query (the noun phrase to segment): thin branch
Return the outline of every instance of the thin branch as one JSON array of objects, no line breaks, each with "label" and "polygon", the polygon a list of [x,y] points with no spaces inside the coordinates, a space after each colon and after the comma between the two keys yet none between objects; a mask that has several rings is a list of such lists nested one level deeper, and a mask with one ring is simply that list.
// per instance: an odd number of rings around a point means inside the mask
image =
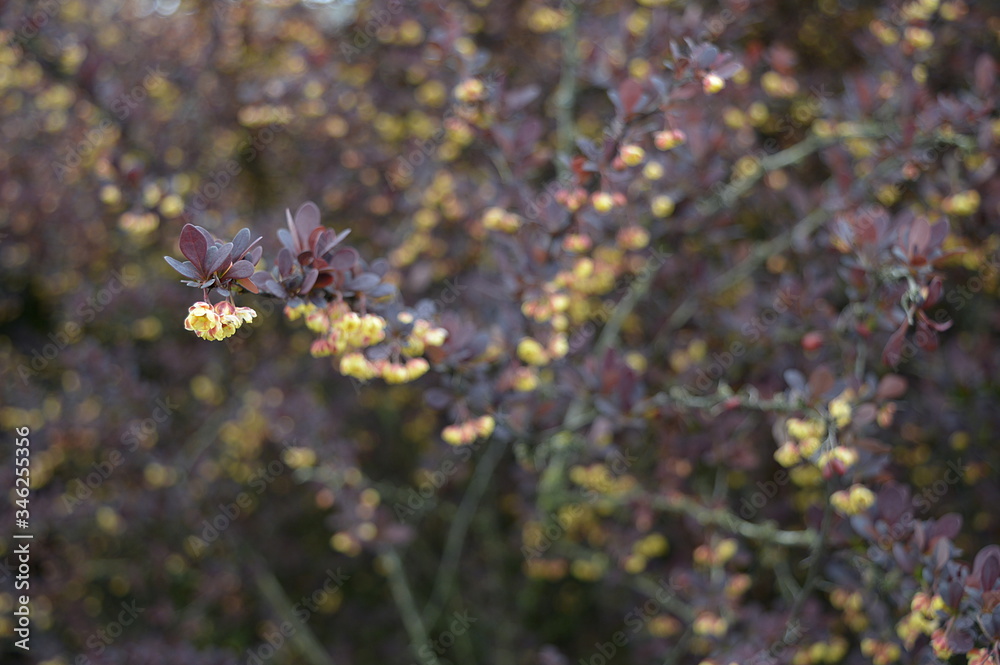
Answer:
[{"label": "thin branch", "polygon": [[395,548],[389,546],[382,554],[381,559],[388,578],[391,593],[399,611],[411,643],[411,650],[418,661],[425,662],[429,665],[440,665],[437,657],[432,650],[424,650],[427,656],[420,652],[420,647],[429,643],[430,639],[425,625],[416,605],[402,566],[402,562]]},{"label": "thin branch", "polygon": [[567,22],[562,31],[562,65],[559,83],[555,95],[557,126],[557,153],[563,159],[559,160],[560,180],[569,175],[569,163],[574,143],[576,132],[573,114],[576,97],[576,82],[578,63],[578,3],[570,2],[568,10]]},{"label": "thin branch", "polygon": [[297,628],[289,638],[299,652],[310,665],[334,665],[334,662],[307,624],[296,617],[293,605],[280,583],[263,558],[255,552],[252,565],[256,585],[270,606],[281,619]]},{"label": "thin branch", "polygon": [[[828,218],[830,213],[825,209],[817,208],[790,228],[768,241],[758,244],[745,259],[730,269],[716,277],[708,286],[708,293],[718,293],[734,286],[748,278],[752,272],[772,256],[782,253],[791,247],[794,239],[807,237],[819,228]],[[705,294],[692,291],[677,308],[671,316],[667,325],[668,330],[675,330],[686,324],[695,313],[699,299],[705,297]]]},{"label": "thin branch", "polygon": [[[655,496],[650,498],[651,506],[660,511],[686,515],[703,525],[719,526],[744,537],[760,541],[786,546],[811,546],[815,548],[818,541],[816,532],[810,529],[790,531],[781,529],[773,522],[756,523],[745,520],[722,508],[710,508],[702,505],[687,496],[678,494],[669,496]],[[647,497],[632,497],[642,499]]]},{"label": "thin branch", "polygon": [[494,437],[476,466],[474,473],[457,512],[450,526],[441,560],[429,600],[422,615],[429,626],[434,624],[446,605],[455,582],[461,555],[467,533],[480,502],[488,486],[494,471],[505,451],[508,443],[506,438]]},{"label": "thin branch", "polygon": [[833,520],[832,504],[828,493],[821,523],[820,531],[811,549],[809,567],[806,578],[791,608],[786,626],[786,631],[790,628],[791,624],[796,618],[805,600],[816,584],[821,564],[823,550],[825,546]]}]

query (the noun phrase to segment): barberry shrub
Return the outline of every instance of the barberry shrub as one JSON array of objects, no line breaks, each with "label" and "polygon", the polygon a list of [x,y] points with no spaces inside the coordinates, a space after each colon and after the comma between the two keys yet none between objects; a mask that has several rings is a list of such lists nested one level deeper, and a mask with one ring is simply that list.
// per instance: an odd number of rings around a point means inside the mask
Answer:
[{"label": "barberry shrub", "polygon": [[[39,493],[54,544],[45,561],[72,569],[73,587],[43,581],[53,616],[103,617],[114,597],[134,595],[156,610],[148,628],[101,649],[120,661],[184,640],[192,652],[163,662],[253,662],[264,643],[286,662],[489,660],[504,663],[820,664],[959,663],[1000,665],[1000,563],[994,462],[998,215],[997,19],[987,6],[955,0],[813,3],[621,1],[404,3],[388,0],[339,15],[331,4],[218,3],[208,10],[121,17],[180,67],[154,76],[141,97],[120,91],[121,124],[100,130],[99,63],[145,61],[135,44],[67,8],[44,35],[8,42],[1,61],[14,63],[19,100],[34,93],[40,126],[76,132],[95,144],[24,189],[1,187],[4,198],[50,214],[70,204],[43,192],[47,180],[99,199],[66,214],[84,220],[79,242],[100,257],[108,225],[120,240],[112,255],[138,270],[161,303],[132,292],[96,311],[85,340],[37,368],[23,352],[23,394],[47,406],[3,411],[4,419],[37,418],[58,435],[41,463]],[[147,412],[154,386],[176,395],[182,415],[126,431],[126,413]],[[94,619],[56,630],[50,646],[81,650]],[[88,24],[103,52],[52,50]],[[351,572],[339,591],[309,597],[329,564]],[[38,241],[46,265],[61,266],[77,255]],[[128,454],[105,457],[100,437],[108,431]],[[19,244],[31,213],[9,212]],[[163,254],[195,296],[161,272]],[[185,105],[200,110],[198,132],[179,116]],[[60,303],[60,289],[38,287],[35,300]],[[283,648],[272,638],[284,623],[294,627]],[[87,569],[79,560],[131,562]],[[29,274],[11,251],[14,276]]]}]

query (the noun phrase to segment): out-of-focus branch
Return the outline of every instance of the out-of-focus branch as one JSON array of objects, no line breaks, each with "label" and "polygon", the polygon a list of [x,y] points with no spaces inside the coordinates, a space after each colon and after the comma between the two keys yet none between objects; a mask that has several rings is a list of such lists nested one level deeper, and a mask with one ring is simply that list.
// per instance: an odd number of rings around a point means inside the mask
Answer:
[{"label": "out-of-focus branch", "polygon": [[557,127],[557,154],[566,161],[559,160],[560,179],[564,179],[569,173],[569,161],[573,148],[576,132],[573,114],[576,96],[576,81],[578,65],[578,12],[578,3],[569,2],[567,22],[562,31],[562,64],[559,83],[555,95]]},{"label": "out-of-focus branch", "polygon": [[419,650],[421,646],[429,643],[430,639],[425,625],[415,602],[404,572],[401,559],[394,547],[388,546],[381,556],[381,562],[388,578],[391,594],[398,609],[411,643],[411,648],[416,658],[432,665],[439,665],[439,661],[432,650],[425,650],[429,655],[429,659]]},{"label": "out-of-focus branch", "polygon": [[483,455],[478,462],[471,480],[456,514],[450,526],[441,560],[429,600],[423,612],[424,621],[429,625],[434,625],[447,603],[457,575],[459,561],[468,529],[495,470],[507,447],[507,438],[494,437]]},{"label": "out-of-focus branch", "polygon": [[781,529],[773,522],[756,523],[745,520],[722,508],[709,508],[698,503],[689,497],[678,494],[667,496],[655,496],[650,499],[651,506],[657,510],[685,515],[706,526],[718,526],[750,539],[786,546],[815,546],[818,540],[818,534],[811,529],[791,531]]},{"label": "out-of-focus branch", "polygon": [[296,628],[289,638],[299,652],[310,665],[334,665],[334,662],[310,628],[295,616],[293,605],[275,575],[266,564],[263,558],[255,554],[253,564],[254,578],[258,588],[271,607],[283,621],[288,623]]}]

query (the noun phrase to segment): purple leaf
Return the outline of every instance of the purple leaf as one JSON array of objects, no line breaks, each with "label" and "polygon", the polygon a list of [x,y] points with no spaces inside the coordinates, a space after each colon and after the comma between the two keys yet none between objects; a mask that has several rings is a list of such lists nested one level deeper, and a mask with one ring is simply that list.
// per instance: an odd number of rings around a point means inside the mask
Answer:
[{"label": "purple leaf", "polygon": [[277,253],[276,262],[279,272],[282,277],[288,276],[291,272],[293,263],[293,256],[291,251],[287,248],[283,248]]},{"label": "purple leaf", "polygon": [[694,58],[698,66],[702,69],[708,69],[714,64],[719,53],[718,49],[712,45],[707,45],[694,54]]},{"label": "purple leaf", "polygon": [[249,261],[241,260],[233,264],[225,274],[225,277],[236,280],[247,278],[254,274],[254,266]]},{"label": "purple leaf", "polygon": [[731,78],[743,68],[742,64],[738,62],[729,62],[715,69],[716,74],[724,79],[728,79]]},{"label": "purple leaf", "polygon": [[287,298],[288,296],[287,292],[284,287],[272,279],[270,279],[265,284],[263,288],[268,292],[278,297]]},{"label": "purple leaf", "polygon": [[319,273],[315,268],[310,268],[305,271],[302,283],[299,288],[299,294],[307,294],[313,287],[318,277]]},{"label": "purple leaf", "polygon": [[206,273],[210,275],[218,271],[228,267],[231,262],[232,243],[226,243],[225,245],[209,247],[206,260]]},{"label": "purple leaf", "polygon": [[367,292],[369,296],[376,299],[388,297],[394,295],[396,291],[396,287],[391,284],[386,283],[382,283]]},{"label": "purple leaf", "polygon": [[247,252],[243,258],[251,263],[251,264],[256,265],[260,260],[263,251],[262,247],[257,246]]},{"label": "purple leaf", "polygon": [[905,319],[900,327],[889,339],[884,349],[882,356],[882,363],[894,367],[898,365],[902,356],[902,349],[908,328],[908,323]]},{"label": "purple leaf", "polygon": [[331,267],[337,270],[344,271],[352,269],[356,264],[358,260],[358,253],[352,248],[342,248],[332,255],[329,263]]},{"label": "purple leaf", "polygon": [[991,591],[1000,574],[1000,546],[994,545],[990,545],[979,551],[974,560],[972,576],[973,580],[978,580],[983,591]]},{"label": "purple leaf", "polygon": [[316,256],[321,257],[325,255],[335,247],[340,241],[337,235],[331,230],[323,230],[317,239],[313,247]]},{"label": "purple leaf", "polygon": [[263,287],[267,282],[269,280],[273,280],[273,276],[269,272],[265,271],[257,271],[250,277],[251,281],[259,287]]},{"label": "purple leaf", "polygon": [[241,258],[246,252],[250,244],[250,232],[248,228],[243,228],[237,233],[232,242],[233,247],[232,252],[234,256]]},{"label": "purple leaf", "polygon": [[876,397],[880,400],[897,399],[903,396],[907,389],[907,383],[906,379],[896,374],[886,374],[879,382],[876,392]]},{"label": "purple leaf", "polygon": [[296,253],[297,251],[296,243],[294,239],[293,233],[286,229],[279,229],[277,232],[278,237],[284,248],[288,249],[291,253]]},{"label": "purple leaf", "polygon": [[248,278],[238,279],[237,281],[243,288],[252,293],[257,294],[259,291],[259,287]]},{"label": "purple leaf", "polygon": [[910,497],[910,493],[907,487],[895,484],[887,484],[879,492],[876,503],[879,513],[885,521],[891,524],[895,522],[901,516],[909,501]]},{"label": "purple leaf", "polygon": [[378,286],[381,280],[379,276],[373,273],[368,273],[366,272],[359,275],[347,283],[346,288],[349,290],[363,292],[371,290]]},{"label": "purple leaf", "polygon": [[313,202],[305,202],[298,210],[295,215],[294,224],[298,234],[301,249],[309,246],[308,240],[314,229],[320,226],[320,222],[321,216],[318,208]]},{"label": "purple leaf", "polygon": [[190,261],[181,262],[169,256],[164,256],[165,260],[176,270],[185,277],[193,280],[201,278],[194,266]]},{"label": "purple leaf", "polygon": [[936,521],[932,530],[934,536],[942,536],[953,540],[958,534],[961,528],[962,522],[962,517],[954,513],[948,513]]},{"label": "purple leaf", "polygon": [[206,274],[204,267],[205,254],[208,248],[208,243],[203,234],[198,231],[196,227],[190,224],[186,224],[181,231],[179,242],[181,253],[190,260],[193,265],[202,275]]}]

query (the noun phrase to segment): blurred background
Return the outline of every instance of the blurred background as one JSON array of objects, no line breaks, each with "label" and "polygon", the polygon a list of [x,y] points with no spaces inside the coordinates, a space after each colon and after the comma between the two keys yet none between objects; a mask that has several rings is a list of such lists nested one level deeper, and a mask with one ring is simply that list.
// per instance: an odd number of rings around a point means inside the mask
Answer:
[{"label": "blurred background", "polygon": [[[353,229],[349,241],[368,259],[385,257],[407,302],[426,297],[449,309],[473,308],[480,327],[504,326],[488,283],[477,279],[484,229],[474,220],[498,198],[494,174],[506,168],[494,142],[527,156],[515,169],[516,189],[531,201],[553,180],[561,31],[571,10],[556,3],[518,1],[8,0],[0,8],[0,338],[3,488],[13,473],[13,428],[30,426],[32,446],[32,651],[14,648],[12,573],[0,570],[0,662],[60,665],[95,663],[415,663],[411,627],[420,620],[443,647],[419,662],[569,663],[593,651],[593,640],[608,638],[644,599],[567,558],[525,570],[520,535],[533,480],[513,463],[486,491],[460,566],[464,600],[416,612],[383,552],[404,544],[416,595],[434,598],[444,540],[474,468],[436,436],[449,421],[424,393],[430,384],[359,387],[307,353],[313,334],[281,316],[280,306],[245,295],[237,300],[261,313],[253,325],[227,342],[203,343],[182,328],[188,306],[201,295],[185,286],[161,257],[180,257],[176,241],[183,223],[197,223],[227,241],[244,225],[263,237],[265,264],[273,256],[286,210],[313,199],[330,227]],[[977,252],[975,262],[950,266],[956,284],[980,277],[953,312],[959,324],[933,359],[906,372],[924,378],[893,431],[899,475],[931,488],[949,460],[962,459],[962,489],[935,494],[927,517],[955,509],[966,515],[965,544],[972,550],[998,540],[997,489],[983,480],[995,467],[997,344],[995,185],[983,182],[983,215],[966,218],[959,230]],[[746,1],[671,4],[670,36],[712,39],[744,58],[793,58],[802,93],[837,98],[847,75],[865,66],[870,21],[893,10],[864,3]],[[628,58],[666,53],[665,38],[639,39],[659,2],[582,2],[586,58],[575,111],[580,135],[599,138],[613,114],[604,83],[641,66]],[[688,281],[722,269],[706,247],[731,233],[760,242],[784,205],[775,185],[752,208],[703,225],[692,205],[680,210],[667,238],[703,263],[669,265],[671,283],[652,297],[658,303],[681,297]],[[999,25],[987,2],[963,19],[982,31],[941,28],[942,54],[927,66],[938,91],[967,88],[972,49],[996,50]],[[474,125],[452,122],[453,88],[471,76],[523,93],[490,143]],[[663,344],[659,361],[693,377],[700,358],[731,343],[708,319]],[[795,332],[739,362],[732,377],[778,386],[790,355],[775,348],[799,342]],[[622,662],[663,658],[679,624],[656,606]],[[391,489],[404,502],[427,484],[416,470],[452,469],[406,519],[382,501]],[[693,432],[692,459],[721,439],[708,421],[663,423],[663,438]],[[788,96],[759,93],[756,73],[734,106],[787,109]],[[12,493],[2,501],[0,557],[11,562]],[[755,126],[755,139],[787,141],[786,128]],[[670,537],[678,555],[695,549],[696,536]],[[719,154],[750,154],[754,147],[719,141]],[[803,180],[821,183],[822,164],[809,162]],[[666,553],[655,538],[645,544],[651,559]],[[754,601],[769,608],[773,591],[758,590]],[[740,435],[767,441],[766,426]],[[784,623],[764,613],[762,623],[775,631]],[[809,198],[793,187],[793,208]],[[690,167],[707,179],[723,171]],[[790,131],[807,131],[812,115]]]}]

